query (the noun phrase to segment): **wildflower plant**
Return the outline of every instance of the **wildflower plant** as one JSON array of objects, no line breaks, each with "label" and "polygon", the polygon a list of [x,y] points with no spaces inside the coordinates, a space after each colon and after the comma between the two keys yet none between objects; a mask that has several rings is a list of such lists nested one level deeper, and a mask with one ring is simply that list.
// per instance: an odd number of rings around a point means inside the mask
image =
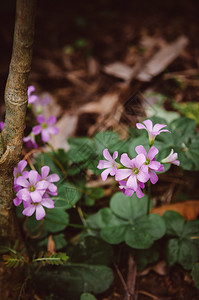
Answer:
[{"label": "wildflower plant", "polygon": [[112,159],[108,149],[104,149],[103,154],[106,160],[100,160],[97,169],[106,169],[101,173],[102,180],[106,180],[108,175],[115,176],[115,180],[119,182],[119,188],[123,191],[125,195],[132,196],[135,191],[139,199],[144,196],[142,189],[144,189],[146,183],[150,180],[151,184],[156,184],[158,180],[158,176],[156,173],[164,171],[164,164],[169,163],[174,164],[179,166],[180,162],[177,158],[178,154],[172,149],[170,154],[165,158],[160,161],[160,162],[156,160],[156,156],[159,151],[155,146],[153,146],[156,136],[162,133],[167,132],[172,133],[168,130],[164,129],[167,125],[157,123],[153,126],[152,120],[146,120],[141,123],[137,123],[136,125],[138,129],[144,129],[148,132],[149,149],[148,153],[143,145],[138,145],[135,149],[137,156],[133,158],[130,158],[127,153],[122,153],[120,159],[120,163],[118,163],[114,160],[118,157],[118,153],[119,152],[115,151]]}]

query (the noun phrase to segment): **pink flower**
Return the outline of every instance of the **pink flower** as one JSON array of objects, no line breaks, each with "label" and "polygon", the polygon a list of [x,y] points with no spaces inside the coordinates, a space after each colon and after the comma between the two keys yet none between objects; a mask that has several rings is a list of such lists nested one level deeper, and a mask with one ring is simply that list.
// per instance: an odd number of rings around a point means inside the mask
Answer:
[{"label": "pink flower", "polygon": [[29,135],[23,138],[23,142],[26,143],[27,143],[27,147],[30,148],[38,148],[38,146],[35,140],[35,136],[33,132],[32,131]]},{"label": "pink flower", "polygon": [[[14,178],[14,184],[16,185],[16,181],[18,177],[22,176],[24,178],[28,178],[28,171],[24,171],[24,170],[27,165],[27,161],[23,160],[22,160],[18,163],[17,167],[15,167],[13,172]],[[15,188],[16,191],[16,186]]]},{"label": "pink flower", "polygon": [[54,135],[58,133],[59,131],[60,130],[56,127],[52,125],[56,123],[56,117],[54,116],[50,116],[48,120],[46,121],[43,115],[39,115],[37,118],[37,120],[40,125],[34,126],[32,130],[35,135],[37,135],[41,133],[42,141],[44,142],[48,142],[50,138],[50,135]]},{"label": "pink flower", "polygon": [[177,161],[178,155],[176,152],[175,154],[173,149],[172,149],[169,155],[160,162],[165,163],[171,163],[178,166],[180,165],[180,161],[178,159]]},{"label": "pink flower", "polygon": [[52,182],[56,182],[60,180],[60,177],[56,174],[54,174],[48,175],[50,171],[50,168],[47,166],[45,166],[41,168],[41,175],[40,180],[44,180],[48,182],[49,184],[47,190],[47,192],[52,193],[53,193],[54,196],[57,195],[57,186]]},{"label": "pink flower", "polygon": [[4,128],[4,122],[0,122],[0,130],[2,131]]},{"label": "pink flower", "polygon": [[168,125],[158,124],[158,123],[153,126],[153,125],[152,121],[148,119],[148,120],[143,121],[144,125],[141,123],[136,123],[136,127],[139,129],[143,129],[147,130],[149,138],[149,145],[152,146],[157,135],[158,135],[162,132],[169,132],[170,134],[170,131],[166,129],[161,129],[163,128],[167,126]]},{"label": "pink flower", "polygon": [[129,188],[134,189],[132,190],[137,191],[138,187],[138,182],[146,183],[149,179],[149,175],[143,167],[144,164],[146,160],[145,156],[142,154],[137,155],[134,159],[130,159],[126,153],[122,154],[121,157],[120,162],[128,169],[121,169],[117,170],[115,178],[118,181],[120,181],[126,178],[127,178],[127,180],[126,187]]},{"label": "pink flower", "polygon": [[26,177],[21,176],[16,179],[16,184],[22,187],[16,194],[17,198],[21,199],[24,201],[30,202],[31,201],[35,203],[38,203],[42,201],[42,197],[46,191],[47,187],[48,189],[49,184],[48,182],[43,180],[41,182],[40,180],[40,176],[37,171],[33,170],[31,170],[28,174],[28,179],[24,178]]},{"label": "pink flower", "polygon": [[36,95],[32,95],[32,93],[35,91],[35,87],[33,86],[29,86],[28,89],[27,93],[28,95],[28,103],[31,104],[36,103],[39,99],[40,98]]},{"label": "pink flower", "polygon": [[119,187],[123,192],[125,195],[130,197],[131,196],[134,194],[135,191],[138,198],[142,198],[144,195],[144,194],[141,189],[142,188],[146,187],[145,186],[144,183],[139,182],[138,187],[136,191],[134,189],[130,188],[129,189],[126,185],[127,181],[123,180],[119,182]]},{"label": "pink flower", "polygon": [[107,178],[109,174],[112,176],[114,176],[116,174],[118,163],[114,160],[118,157],[118,153],[116,150],[113,154],[113,159],[111,156],[108,150],[109,149],[104,149],[103,152],[103,154],[106,160],[100,160],[98,165],[97,168],[100,169],[106,169],[101,173],[101,177],[104,182]]},{"label": "pink flower", "polygon": [[153,146],[154,147],[151,147],[148,153],[148,155],[145,149],[142,145],[140,145],[135,148],[135,149],[138,154],[142,154],[144,155],[146,160],[144,164],[146,166],[142,167],[146,170],[145,171],[149,173],[151,183],[154,184],[158,181],[158,177],[156,173],[154,171],[158,172],[158,170],[159,170],[163,171],[164,169],[163,165],[159,164],[161,163],[157,161],[156,162],[155,157],[158,153],[159,152],[157,148]]},{"label": "pink flower", "polygon": [[43,206],[48,208],[50,209],[54,208],[54,201],[46,194],[44,194],[41,201],[39,202],[35,202],[31,201],[25,202],[24,200],[24,209],[22,213],[26,216],[30,216],[33,215],[34,211],[36,214],[36,219],[39,220],[40,220],[44,218],[46,214],[44,209]]}]

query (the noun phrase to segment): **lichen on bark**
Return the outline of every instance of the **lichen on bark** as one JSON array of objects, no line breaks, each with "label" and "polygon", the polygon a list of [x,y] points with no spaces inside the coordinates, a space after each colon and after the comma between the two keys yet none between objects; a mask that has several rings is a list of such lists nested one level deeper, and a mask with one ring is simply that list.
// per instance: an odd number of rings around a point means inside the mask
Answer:
[{"label": "lichen on bark", "polygon": [[[34,37],[35,8],[36,4],[36,0],[17,0],[16,5],[16,15],[12,54],[7,82],[5,90],[5,98],[6,110],[5,125],[0,137],[0,230],[1,244],[5,240],[10,242],[11,246],[18,239],[23,247],[23,241],[19,232],[14,210],[13,203],[14,194],[13,187],[13,169],[21,158],[21,154],[23,142],[23,136],[26,112],[28,99],[27,95],[28,79],[31,67],[32,53],[32,48]],[[14,299],[18,297],[16,292],[9,292],[8,293],[5,278],[10,285],[9,278],[10,272],[6,270],[1,261],[0,266],[0,299]],[[12,277],[12,285],[14,284]]]}]

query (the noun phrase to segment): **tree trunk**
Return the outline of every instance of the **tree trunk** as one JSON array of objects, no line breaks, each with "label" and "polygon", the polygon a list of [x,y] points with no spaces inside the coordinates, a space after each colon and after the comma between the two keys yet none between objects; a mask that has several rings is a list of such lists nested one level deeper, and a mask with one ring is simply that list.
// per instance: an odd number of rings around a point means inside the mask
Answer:
[{"label": "tree trunk", "polygon": [[[31,67],[32,53],[32,48],[34,33],[35,7],[36,0],[17,0],[16,9],[16,15],[12,55],[8,77],[5,92],[6,116],[4,129],[0,135],[0,229],[1,243],[9,242],[12,248],[17,239],[20,243],[20,247],[23,248],[24,246],[20,233],[18,229],[18,224],[15,215],[13,204],[14,195],[13,188],[13,169],[21,158],[21,153],[23,142],[23,136],[26,112],[28,99],[27,95],[28,79]],[[5,300],[10,299],[14,300],[18,298],[19,289],[16,288],[16,284],[19,285],[20,277],[16,270],[15,272],[8,270],[1,260],[0,267],[0,298]]]}]

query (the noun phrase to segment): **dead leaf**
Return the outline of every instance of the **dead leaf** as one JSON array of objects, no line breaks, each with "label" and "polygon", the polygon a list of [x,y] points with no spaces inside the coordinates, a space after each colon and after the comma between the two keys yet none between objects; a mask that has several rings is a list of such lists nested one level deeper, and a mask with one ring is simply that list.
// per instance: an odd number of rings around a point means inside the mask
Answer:
[{"label": "dead leaf", "polygon": [[159,261],[159,262],[153,265],[146,268],[142,271],[138,273],[139,276],[143,276],[147,275],[150,271],[153,271],[158,274],[162,276],[167,275],[169,271],[169,269],[165,261]]},{"label": "dead leaf", "polygon": [[115,104],[117,103],[118,99],[118,93],[108,93],[103,96],[100,101],[96,102],[91,102],[86,104],[81,107],[80,108],[78,111],[79,114],[84,113],[97,113],[103,115],[103,114],[107,114],[111,112]]},{"label": "dead leaf", "polygon": [[48,239],[47,250],[49,252],[52,254],[55,254],[56,250],[55,252],[55,243],[51,234]]},{"label": "dead leaf", "polygon": [[113,63],[112,63],[108,65],[104,66],[103,70],[106,74],[111,75],[118,78],[123,80],[125,81],[129,81],[134,73],[134,71],[132,67],[130,67],[123,63],[118,61]]},{"label": "dead leaf", "polygon": [[142,71],[138,74],[136,78],[141,81],[147,82],[151,80],[153,77],[158,75],[178,57],[183,49],[187,46],[188,42],[188,38],[184,36],[180,36],[175,42],[166,45],[148,61]]},{"label": "dead leaf", "polygon": [[75,131],[77,125],[78,117],[77,115],[73,115],[68,113],[65,113],[59,120],[56,124],[56,128],[57,126],[59,129],[59,133],[56,135],[51,136],[50,140],[50,144],[52,144],[54,149],[56,150],[60,148],[62,148],[66,150],[66,152],[69,148],[67,141],[66,141],[68,137],[74,135]]},{"label": "dead leaf", "polygon": [[176,203],[165,205],[155,208],[152,209],[150,213],[154,213],[159,215],[161,216],[167,211],[172,210],[170,211],[175,211],[182,215],[187,221],[190,220],[196,219],[198,217],[199,213],[199,201],[190,200],[188,201],[183,202],[179,203]]}]

